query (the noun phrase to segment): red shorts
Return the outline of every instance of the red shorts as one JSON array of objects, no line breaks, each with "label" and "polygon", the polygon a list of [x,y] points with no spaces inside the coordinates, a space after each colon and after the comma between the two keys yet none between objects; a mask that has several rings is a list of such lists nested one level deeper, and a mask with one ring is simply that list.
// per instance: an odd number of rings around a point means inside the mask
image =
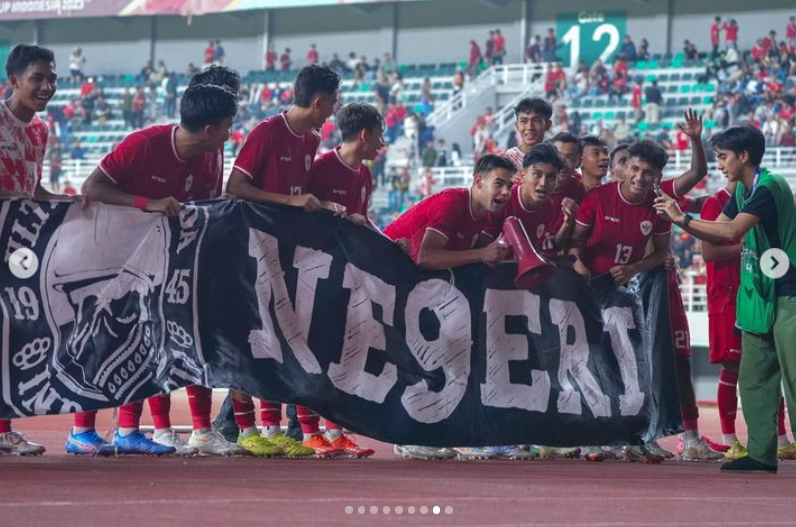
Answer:
[{"label": "red shorts", "polygon": [[689,325],[677,278],[672,279],[670,273],[669,286],[669,306],[674,350],[676,355],[683,356],[691,356],[690,335]]},{"label": "red shorts", "polygon": [[719,363],[728,361],[733,362],[739,362],[741,357],[742,344],[742,340],[740,336],[735,334],[734,328],[736,321],[735,305],[730,304],[720,313],[709,314],[709,358],[711,363]]}]

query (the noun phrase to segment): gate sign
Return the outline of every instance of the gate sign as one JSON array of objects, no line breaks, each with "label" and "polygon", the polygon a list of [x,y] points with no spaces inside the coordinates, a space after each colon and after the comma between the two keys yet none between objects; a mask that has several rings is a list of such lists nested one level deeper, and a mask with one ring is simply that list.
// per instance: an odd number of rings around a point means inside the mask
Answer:
[{"label": "gate sign", "polygon": [[626,12],[622,11],[603,12],[593,11],[583,11],[578,13],[562,13],[557,16],[556,27],[556,34],[559,38],[557,56],[565,66],[576,67],[582,59],[589,67],[599,59],[608,64],[620,51],[622,42],[626,32]]}]

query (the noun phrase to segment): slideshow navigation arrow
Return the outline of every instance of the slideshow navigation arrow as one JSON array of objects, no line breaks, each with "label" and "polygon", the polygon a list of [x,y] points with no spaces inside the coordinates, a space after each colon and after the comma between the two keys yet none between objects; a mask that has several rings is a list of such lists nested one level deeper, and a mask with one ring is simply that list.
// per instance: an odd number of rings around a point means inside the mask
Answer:
[{"label": "slideshow navigation arrow", "polygon": [[790,262],[788,256],[783,250],[776,248],[771,248],[763,253],[760,262],[761,271],[768,277],[772,279],[778,279],[784,276],[790,267]]}]

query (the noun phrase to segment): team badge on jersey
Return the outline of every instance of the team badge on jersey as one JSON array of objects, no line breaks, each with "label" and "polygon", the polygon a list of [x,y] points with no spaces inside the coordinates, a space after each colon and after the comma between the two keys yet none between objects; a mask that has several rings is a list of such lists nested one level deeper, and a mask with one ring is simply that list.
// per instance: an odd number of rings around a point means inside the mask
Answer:
[{"label": "team badge on jersey", "polygon": [[652,230],[653,226],[652,222],[648,221],[643,221],[640,225],[641,230],[644,235],[646,236],[650,234]]},{"label": "team badge on jersey", "polygon": [[544,233],[545,225],[543,224],[539,224],[536,231],[536,237],[541,239]]},{"label": "team badge on jersey", "polygon": [[311,168],[312,164],[312,157],[308,154],[306,155],[305,156],[305,169],[308,173]]}]

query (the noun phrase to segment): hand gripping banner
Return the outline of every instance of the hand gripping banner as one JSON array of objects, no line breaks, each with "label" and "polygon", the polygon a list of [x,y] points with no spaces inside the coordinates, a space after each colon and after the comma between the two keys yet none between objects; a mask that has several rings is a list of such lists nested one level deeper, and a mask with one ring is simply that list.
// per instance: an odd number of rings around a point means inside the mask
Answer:
[{"label": "hand gripping banner", "polygon": [[[254,205],[238,201],[216,201],[187,205],[175,219],[119,207],[3,199],[0,203],[0,245],[4,260],[0,273],[0,416],[9,418],[112,407],[191,384],[235,388],[264,399],[302,404],[358,433],[393,443],[453,446],[530,443],[555,446],[639,443],[681,431],[665,275],[659,268],[641,277],[629,291],[603,279],[587,284],[570,269],[561,269],[547,282],[529,291],[513,288],[516,263],[505,263],[493,268],[475,265],[444,272],[421,272],[397,246],[379,234],[326,212],[308,213],[288,207]],[[34,276],[22,279],[10,271],[11,254],[28,247],[39,260]]]}]

